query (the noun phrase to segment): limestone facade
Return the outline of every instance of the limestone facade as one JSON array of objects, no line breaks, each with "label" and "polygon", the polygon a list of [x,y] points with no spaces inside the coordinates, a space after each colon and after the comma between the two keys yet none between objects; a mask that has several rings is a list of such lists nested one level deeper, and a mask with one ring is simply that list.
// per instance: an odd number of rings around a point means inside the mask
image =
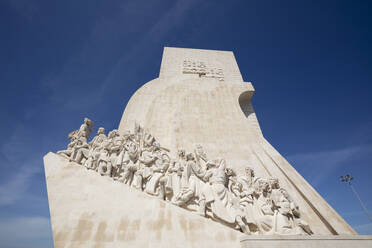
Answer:
[{"label": "limestone facade", "polygon": [[172,247],[179,248],[188,247],[192,248],[207,247],[213,248],[238,247],[242,233],[223,225],[180,208],[168,202],[162,201],[156,197],[145,194],[125,184],[110,179],[84,167],[61,156],[53,153],[48,153],[44,158],[45,170],[54,243],[54,248],[93,247],[100,248],[145,247]]},{"label": "limestone facade", "polygon": [[98,128],[96,135],[92,138],[93,122],[86,117],[80,128],[69,134],[70,142],[65,150],[47,154],[44,158],[45,171],[55,247],[253,247],[314,247],[320,244],[324,247],[352,245],[369,248],[371,237],[360,237],[279,153],[264,137],[251,102],[254,91],[252,84],[243,80],[232,52],[207,50],[175,48],[164,48],[164,52],[159,77],[143,85],[132,97],[126,107],[118,129],[108,132],[103,128]]},{"label": "limestone facade", "polygon": [[133,131],[120,135],[117,130],[112,130],[106,137],[104,128],[98,128],[97,134],[89,143],[88,140],[93,123],[86,117],[83,123],[79,129],[69,134],[70,142],[65,150],[57,152],[61,156],[99,174],[153,196],[157,196],[160,200],[170,202],[175,205],[194,212],[199,215],[208,218],[249,235],[312,235],[313,233],[309,224],[304,220],[299,207],[285,188],[281,186],[278,178],[271,178],[257,177],[253,168],[245,167],[243,174],[237,174],[234,169],[229,166],[223,158],[211,159],[201,145],[197,145],[192,153],[187,152],[183,149],[179,149],[175,158],[171,156],[171,151],[161,145],[154,136],[137,124]]},{"label": "limestone facade", "polygon": [[[227,164],[239,174],[243,174],[245,166],[252,167],[258,176],[268,178],[277,178],[293,199],[300,207],[306,222],[310,224],[313,232],[320,235],[355,234],[355,232],[293,167],[270,144],[264,137],[261,130],[251,102],[254,91],[252,84],[243,80],[232,52],[194,49],[172,48],[165,47],[159,77],[143,85],[132,97],[126,107],[118,131],[122,134],[131,129],[137,123],[147,129],[157,138],[162,145],[172,151],[176,151],[181,148],[191,151],[200,143],[211,158],[224,158]],[[222,69],[224,78],[205,77],[198,66],[201,62],[210,68]],[[184,61],[192,61],[197,68],[194,73],[184,72]]]}]

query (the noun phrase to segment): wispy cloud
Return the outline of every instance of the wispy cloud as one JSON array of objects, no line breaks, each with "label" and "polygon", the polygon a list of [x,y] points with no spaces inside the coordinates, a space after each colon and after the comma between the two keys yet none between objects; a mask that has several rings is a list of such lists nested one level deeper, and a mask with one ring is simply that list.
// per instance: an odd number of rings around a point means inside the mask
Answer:
[{"label": "wispy cloud", "polygon": [[[35,247],[45,247],[46,243],[50,248],[52,245],[52,238],[49,217],[42,217],[42,215],[48,216],[46,201],[42,193],[43,184],[41,184],[39,179],[42,172],[42,155],[40,149],[41,140],[37,133],[34,133],[32,126],[24,124],[20,121],[14,128],[9,138],[1,140],[0,147],[1,160],[0,161],[2,172],[0,183],[0,209],[2,218],[0,220],[0,247],[18,248]],[[36,187],[37,191],[34,191],[32,187]],[[22,213],[21,217],[18,213]]]},{"label": "wispy cloud", "polygon": [[339,168],[345,165],[346,162],[349,162],[357,156],[361,156],[366,154],[370,154],[372,150],[372,145],[366,145],[364,146],[358,146],[335,150],[327,151],[315,152],[307,153],[303,153],[287,156],[287,159],[301,171],[306,172],[301,174],[306,174],[308,178],[312,185],[316,186],[323,182],[334,172]]},{"label": "wispy cloud", "polygon": [[18,200],[23,198],[27,192],[32,180],[32,177],[37,174],[41,173],[41,156],[40,151],[36,152],[39,142],[33,139],[29,132],[33,132],[22,124],[18,124],[14,129],[12,134],[8,140],[2,140],[2,144],[0,146],[0,152],[4,160],[0,161],[2,164],[2,170],[7,172],[2,175],[2,181],[0,185],[0,206],[9,205],[13,204]]},{"label": "wispy cloud", "polygon": [[31,183],[32,176],[40,171],[34,167],[25,166],[17,170],[17,173],[13,175],[9,178],[7,182],[0,184],[0,206],[9,205],[16,203],[19,200],[24,198]]},{"label": "wispy cloud", "polygon": [[52,242],[51,227],[49,218],[41,217],[18,217],[14,218],[0,219],[0,242],[2,247],[15,248],[26,248],[52,247],[53,240]]},{"label": "wispy cloud", "polygon": [[127,53],[118,60],[116,64],[101,85],[100,92],[104,92],[107,91],[115,80],[119,71],[126,67],[123,65],[145,53],[143,52],[149,49],[149,44],[157,43],[161,42],[174,27],[184,22],[188,12],[194,7],[195,7],[199,0],[191,0],[187,1],[179,0],[174,3],[172,7],[159,18],[148,30],[149,31],[143,33],[143,35],[138,42],[134,46],[127,50]]},{"label": "wispy cloud", "polygon": [[185,16],[190,9],[196,5],[199,1],[200,0],[191,0],[187,1],[179,0],[172,6],[172,8],[163,15],[155,25],[153,25],[151,29],[146,36],[150,37],[154,37],[159,38],[164,37],[167,33],[167,32],[173,28],[186,18],[185,17]]},{"label": "wispy cloud", "polygon": [[[139,8],[132,2],[127,2],[120,6],[120,10],[115,15],[98,19],[96,23],[91,29],[90,35],[86,39],[77,53],[70,57],[61,70],[51,75],[45,75],[42,84],[49,88],[51,92],[49,100],[67,109],[86,109],[91,106],[95,106],[102,102],[111,85],[116,82],[119,74],[128,69],[127,65],[131,65],[133,60],[141,60],[141,54],[144,54],[151,44],[160,43],[169,33],[174,27],[184,22],[188,12],[196,5],[199,0],[191,0],[187,1],[179,0],[173,3],[172,6],[163,6],[165,10],[161,16],[156,16],[151,5],[155,8],[159,8],[158,2],[149,2],[149,7],[143,9],[144,13],[139,14],[131,10]],[[155,20],[148,25],[144,20],[144,15],[146,20]],[[130,36],[120,37],[124,34],[128,34]],[[96,75],[97,71],[100,71],[101,75]],[[136,29],[142,31],[136,33]],[[65,96],[69,97],[67,102]],[[85,61],[89,61],[88,65]]]},{"label": "wispy cloud", "polygon": [[363,216],[366,214],[362,211],[352,211],[354,212],[350,212],[340,213],[342,216],[347,217]]},{"label": "wispy cloud", "polygon": [[1,140],[0,147],[0,152],[7,160],[9,164],[5,166],[9,166],[13,168],[19,168],[21,164],[29,161],[30,157],[37,149],[36,145],[40,142],[34,139],[34,135],[32,135],[32,128],[21,122],[15,126],[11,132],[11,134],[7,140]]},{"label": "wispy cloud", "polygon": [[359,233],[357,234],[364,235],[372,235],[372,223],[367,223],[369,224],[365,224],[354,226],[353,228]]}]

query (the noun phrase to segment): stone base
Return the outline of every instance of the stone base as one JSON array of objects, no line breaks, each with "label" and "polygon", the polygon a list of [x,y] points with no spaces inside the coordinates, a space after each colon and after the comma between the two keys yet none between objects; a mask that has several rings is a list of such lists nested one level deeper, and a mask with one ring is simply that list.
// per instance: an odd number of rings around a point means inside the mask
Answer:
[{"label": "stone base", "polygon": [[315,236],[245,236],[241,237],[241,248],[246,248],[303,248],[301,247],[308,248],[372,248],[372,236],[346,235],[324,236],[320,236]]},{"label": "stone base", "polygon": [[173,247],[191,247],[236,248],[241,247],[245,248],[288,247],[305,247],[314,248],[372,247],[372,236],[345,235],[333,236],[247,236],[242,233],[156,198],[122,184],[114,181],[110,178],[101,176],[97,173],[89,170],[78,164],[69,162],[60,156],[49,152],[44,158],[44,162],[54,243],[54,247]]},{"label": "stone base", "polygon": [[116,182],[110,178],[101,176],[97,173],[75,163],[71,163],[60,156],[49,152],[44,158],[44,163],[54,243],[54,247],[93,247],[97,248],[120,247],[147,247],[198,248],[202,247],[219,248],[240,248],[239,239],[242,233],[208,219],[141,192],[122,183]]}]

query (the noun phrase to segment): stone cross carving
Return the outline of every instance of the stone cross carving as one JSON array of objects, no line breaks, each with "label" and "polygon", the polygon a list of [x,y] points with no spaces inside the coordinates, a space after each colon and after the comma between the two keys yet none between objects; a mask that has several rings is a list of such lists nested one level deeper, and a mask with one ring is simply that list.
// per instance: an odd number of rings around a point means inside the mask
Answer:
[{"label": "stone cross carving", "polygon": [[117,130],[112,130],[106,137],[104,128],[99,128],[95,137],[89,143],[88,140],[94,124],[86,117],[79,130],[73,131],[69,135],[70,142],[65,150],[56,153],[62,156],[100,174],[126,184],[146,193],[211,219],[250,235],[259,234],[278,234],[282,235],[313,234],[311,228],[301,217],[300,209],[276,178],[269,178],[257,177],[253,169],[247,166],[243,175],[237,175],[222,158],[210,160],[201,145],[197,145],[193,153],[187,153],[182,147],[178,150],[176,158],[172,158],[168,149],[162,147],[156,139],[147,131],[137,124],[133,133],[119,134]]}]

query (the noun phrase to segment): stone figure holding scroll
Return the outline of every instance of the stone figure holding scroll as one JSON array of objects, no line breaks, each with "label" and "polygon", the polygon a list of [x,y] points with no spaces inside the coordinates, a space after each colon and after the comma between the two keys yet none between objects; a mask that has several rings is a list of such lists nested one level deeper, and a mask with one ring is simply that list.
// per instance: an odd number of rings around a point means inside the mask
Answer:
[{"label": "stone figure holding scroll", "polygon": [[101,153],[98,160],[98,173],[103,176],[106,176],[111,177],[112,166],[109,153],[109,148],[105,147]]},{"label": "stone figure holding scroll", "polygon": [[274,216],[274,206],[270,197],[271,189],[268,180],[264,178],[256,178],[255,181],[254,204],[254,215],[256,219],[259,230],[260,233],[265,234],[273,234]]},{"label": "stone figure holding scroll", "polygon": [[200,202],[200,214],[205,215],[208,207],[210,209],[214,218],[220,219],[228,223],[235,223],[235,218],[236,214],[232,207],[230,196],[229,192],[226,186],[227,182],[226,165],[225,160],[222,159],[214,161],[208,161],[206,165],[207,166],[207,170],[203,178],[206,183],[203,188],[202,192],[202,196]]},{"label": "stone figure holding scroll", "polygon": [[310,227],[301,217],[299,208],[285,189],[281,188],[278,179],[272,178],[256,177],[253,168],[246,167],[243,174],[236,175],[234,170],[227,167],[224,159],[208,160],[202,145],[197,145],[193,153],[186,154],[185,150],[179,148],[176,159],[171,158],[169,150],[161,147],[158,141],[147,131],[137,124],[133,133],[128,132],[121,136],[117,130],[112,130],[106,137],[104,128],[99,128],[95,137],[87,144],[93,123],[86,117],[79,130],[69,133],[70,142],[66,150],[59,151],[58,154],[87,168],[96,171],[102,176],[106,176],[157,197],[189,210],[195,211],[200,215],[205,216],[248,234],[278,234],[282,235],[303,234],[311,235],[313,233]]},{"label": "stone figure holding scroll", "polygon": [[191,153],[186,154],[186,164],[182,172],[180,183],[181,185],[181,189],[179,193],[174,197],[173,203],[178,206],[187,207],[187,204],[192,200],[194,200],[194,203],[197,202],[200,197],[201,191],[201,187],[203,184],[201,178],[204,178],[205,173],[198,165],[195,160],[195,156]]},{"label": "stone figure holding scroll", "polygon": [[250,232],[254,233],[258,232],[258,228],[254,213],[254,189],[253,185],[254,177],[254,171],[251,167],[246,167],[245,170],[245,174],[237,177],[237,182],[240,186],[239,191],[239,205],[243,212],[244,220],[247,224],[249,228]]},{"label": "stone figure holding scroll", "polygon": [[173,198],[173,197],[177,196],[179,193],[181,189],[181,181],[182,173],[185,169],[186,161],[185,154],[185,150],[183,149],[179,149],[177,153],[178,158],[176,160],[172,160],[171,163],[170,167],[168,169],[167,174],[168,178],[166,188],[167,194],[170,198],[171,202]]},{"label": "stone figure holding scroll", "polygon": [[168,169],[170,162],[170,158],[167,154],[162,152],[158,152],[156,155],[156,159],[152,167],[151,166],[152,172],[151,177],[149,178],[145,188],[145,192],[149,194],[159,196],[159,198],[164,199],[166,194],[165,187],[167,181],[167,177],[165,175]]},{"label": "stone figure holding scroll", "polygon": [[97,161],[102,151],[104,142],[107,140],[107,136],[105,134],[105,130],[102,126],[97,130],[97,134],[92,140],[89,144],[90,149],[88,154],[88,158],[84,165],[88,169],[96,170],[98,165]]},{"label": "stone figure holding scroll", "polygon": [[121,161],[121,167],[122,171],[120,174],[119,182],[120,181],[126,184],[131,185],[133,180],[134,174],[137,170],[138,166],[139,150],[137,143],[131,140],[128,140],[125,145],[125,149],[123,149],[122,154],[123,157]]}]

